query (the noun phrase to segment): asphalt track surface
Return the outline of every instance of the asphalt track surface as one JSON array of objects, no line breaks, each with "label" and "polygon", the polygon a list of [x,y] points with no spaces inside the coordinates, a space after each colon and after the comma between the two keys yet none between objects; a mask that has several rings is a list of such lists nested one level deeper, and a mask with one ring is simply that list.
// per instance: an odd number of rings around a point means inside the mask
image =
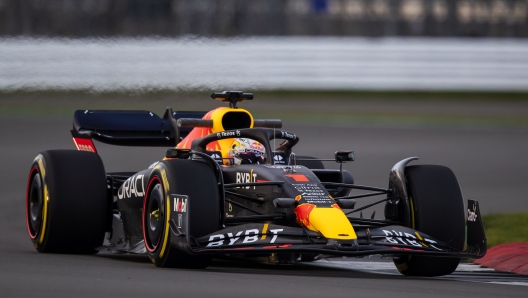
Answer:
[{"label": "asphalt track surface", "polygon": [[[398,275],[389,261],[378,259],[334,259],[283,267],[222,261],[216,261],[205,270],[160,269],[151,264],[145,256],[100,254],[92,256],[40,254],[31,245],[24,222],[24,199],[28,173],[31,162],[38,152],[49,149],[74,149],[69,132],[71,120],[0,118],[1,153],[0,178],[2,196],[0,204],[0,297],[95,297],[124,296],[235,297],[480,297],[518,297],[526,295],[528,280],[522,276],[500,273],[470,265],[461,266],[456,273],[445,278],[411,278]],[[420,156],[419,163],[442,164],[451,167],[459,178],[465,199],[479,199],[482,213],[528,211],[528,182],[528,130],[518,128],[464,128],[444,126],[423,128],[356,125],[351,127],[320,127],[290,124],[284,127],[302,136],[296,153],[329,158],[336,149],[352,149],[356,151],[357,162],[347,164],[346,168],[354,174],[356,183],[386,187],[389,171],[393,164],[407,156]],[[164,148],[134,148],[114,147],[96,143],[108,171],[127,170],[140,170],[164,155]],[[382,213],[379,207],[375,218],[381,218]]]}]

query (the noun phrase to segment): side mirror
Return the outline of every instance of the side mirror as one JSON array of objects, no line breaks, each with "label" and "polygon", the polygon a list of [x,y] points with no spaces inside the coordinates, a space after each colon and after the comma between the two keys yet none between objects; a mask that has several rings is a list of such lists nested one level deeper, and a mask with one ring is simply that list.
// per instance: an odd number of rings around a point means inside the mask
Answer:
[{"label": "side mirror", "polygon": [[356,205],[356,200],[352,199],[337,199],[335,200],[340,208],[345,209],[354,209],[355,203]]},{"label": "side mirror", "polygon": [[190,155],[190,150],[188,149],[168,149],[166,152],[166,158],[173,158],[184,159],[188,159]]},{"label": "side mirror", "polygon": [[354,152],[352,151],[346,150],[348,151],[336,151],[335,154],[335,161],[339,163],[341,163],[349,161],[354,161],[355,159]]}]

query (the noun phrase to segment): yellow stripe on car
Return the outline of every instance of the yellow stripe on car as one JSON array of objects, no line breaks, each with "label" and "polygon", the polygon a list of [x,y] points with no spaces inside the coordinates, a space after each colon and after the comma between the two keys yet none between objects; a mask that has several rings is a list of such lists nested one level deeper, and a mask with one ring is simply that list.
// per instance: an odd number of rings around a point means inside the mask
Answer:
[{"label": "yellow stripe on car", "polygon": [[268,223],[265,223],[263,227],[261,240],[265,240],[266,239],[266,235],[268,227]]},{"label": "yellow stripe on car", "polygon": [[316,207],[310,212],[309,217],[310,226],[316,231],[321,233],[326,238],[333,239],[350,240],[357,239],[356,234],[350,222],[342,210],[335,208],[318,208]]},{"label": "yellow stripe on car", "polygon": [[40,233],[39,244],[42,244],[44,240],[46,230],[47,220],[47,212],[48,208],[49,196],[46,180],[45,181],[46,171],[43,162],[43,156],[39,154],[36,159],[38,164],[38,169],[42,180],[44,193],[43,194],[44,199],[42,213],[42,226],[40,229]]}]

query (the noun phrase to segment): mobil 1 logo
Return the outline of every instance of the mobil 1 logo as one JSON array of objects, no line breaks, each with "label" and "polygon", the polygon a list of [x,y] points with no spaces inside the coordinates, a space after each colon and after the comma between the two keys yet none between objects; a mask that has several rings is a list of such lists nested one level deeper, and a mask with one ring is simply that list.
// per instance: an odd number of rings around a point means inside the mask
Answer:
[{"label": "mobil 1 logo", "polygon": [[172,211],[176,213],[178,217],[174,219],[176,223],[178,228],[181,228],[183,224],[184,220],[184,216],[187,216],[188,206],[188,196],[184,195],[175,194],[171,194],[172,200]]}]

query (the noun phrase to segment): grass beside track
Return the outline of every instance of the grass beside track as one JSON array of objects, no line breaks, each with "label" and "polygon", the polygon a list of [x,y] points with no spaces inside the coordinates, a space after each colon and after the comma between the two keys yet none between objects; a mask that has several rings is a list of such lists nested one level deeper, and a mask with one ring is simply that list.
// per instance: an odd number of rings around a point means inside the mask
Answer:
[{"label": "grass beside track", "polygon": [[488,246],[488,248],[499,244],[515,242],[528,242],[528,212],[518,212],[520,213],[492,214],[482,215],[482,217],[485,229]]}]

